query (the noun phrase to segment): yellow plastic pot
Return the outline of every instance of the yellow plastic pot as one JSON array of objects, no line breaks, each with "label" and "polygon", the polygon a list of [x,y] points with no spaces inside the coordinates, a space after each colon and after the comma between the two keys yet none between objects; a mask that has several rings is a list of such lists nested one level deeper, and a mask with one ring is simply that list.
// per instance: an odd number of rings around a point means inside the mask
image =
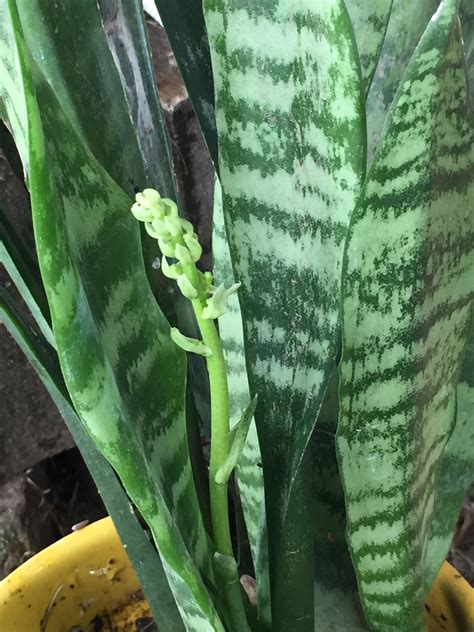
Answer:
[{"label": "yellow plastic pot", "polygon": [[72,626],[85,626],[101,613],[114,610],[117,606],[127,603],[140,588],[138,580],[120,541],[110,518],[106,518],[67,536],[39,553],[16,570],[0,583],[0,632],[68,632]]},{"label": "yellow plastic pot", "polygon": [[[0,583],[0,632],[68,632],[72,626],[85,626],[99,614],[128,602],[130,598],[139,588],[139,583],[109,517],[64,538],[46,549],[27,562]],[[428,616],[428,632],[474,632],[474,590],[451,565],[445,562],[426,601]]]}]

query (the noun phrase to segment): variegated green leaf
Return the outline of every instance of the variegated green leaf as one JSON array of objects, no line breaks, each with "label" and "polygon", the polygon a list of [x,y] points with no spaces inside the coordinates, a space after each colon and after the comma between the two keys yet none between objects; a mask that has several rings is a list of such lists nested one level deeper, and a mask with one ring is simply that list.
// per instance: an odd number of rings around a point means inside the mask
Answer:
[{"label": "variegated green leaf", "polygon": [[406,71],[381,144],[350,227],[343,274],[343,358],[341,368],[341,411],[337,442],[341,471],[345,488],[348,522],[348,538],[358,577],[359,589],[370,628],[379,631],[407,632],[422,629],[424,617],[423,601],[427,543],[429,537],[439,469],[444,448],[452,431],[456,412],[456,390],[469,328],[470,309],[474,293],[474,216],[472,212],[474,198],[474,130],[467,118],[467,87],[456,0],[444,0],[430,23]]},{"label": "variegated green leaf", "polygon": [[0,113],[2,118],[6,117],[15,138],[16,145],[23,164],[26,168],[28,147],[26,110],[20,66],[15,44],[15,37],[9,17],[7,0],[0,0]]},{"label": "variegated green leaf", "polygon": [[251,393],[259,396],[256,417],[265,474],[267,515],[269,533],[274,629],[309,630],[312,626],[313,594],[307,588],[312,584],[311,537],[306,525],[307,507],[311,502],[311,465],[307,458],[304,476],[300,467],[329,376],[336,351],[340,266],[344,239],[349,218],[359,192],[365,161],[363,102],[359,68],[349,18],[342,2],[329,0],[322,3],[273,0],[269,2],[243,3],[236,0],[205,0],[204,5],[214,73],[224,211],[236,279],[242,282],[240,297],[246,341],[246,354]]},{"label": "variegated green leaf", "polygon": [[4,266],[21,295],[31,311],[32,315],[46,339],[51,345],[55,346],[54,338],[51,331],[49,309],[45,293],[39,275],[38,265],[31,255],[21,236],[8,219],[4,211],[0,207],[0,263]]},{"label": "variegated green leaf", "polygon": [[[118,472],[127,490],[150,525],[187,629],[223,630],[194,562],[206,577],[211,577],[210,557],[199,514],[187,449],[184,415],[185,358],[169,338],[169,327],[153,298],[146,281],[137,226],[129,212],[130,200],[93,158],[60,108],[49,86],[27,54],[20,32],[20,25],[13,2],[10,6],[17,35],[29,118],[30,181],[36,238],[41,269],[47,292],[62,369],[75,407],[96,443]],[[34,81],[29,77],[27,63],[32,65]],[[157,397],[156,385],[163,385]]]},{"label": "variegated green leaf", "polygon": [[172,169],[171,153],[158,94],[155,83],[150,51],[148,43],[141,0],[100,0],[99,4],[105,31],[123,87],[144,165],[147,185],[161,192],[162,196],[176,199],[176,189]]},{"label": "variegated green leaf", "polygon": [[166,630],[181,632],[184,628],[157,551],[152,544],[134,512],[130,511],[129,501],[112,468],[96,448],[73,409],[61,374],[56,354],[40,331],[30,324],[24,317],[14,302],[4,289],[0,286],[0,319],[14,338],[38,374],[64,419],[83,458],[92,475],[107,509],[123,542],[127,544],[127,554],[132,562],[153,613],[155,621]]},{"label": "variegated green leaf", "polygon": [[358,595],[356,578],[345,536],[346,522],[344,494],[338,468],[335,439],[339,413],[338,390],[339,386],[338,369],[334,364],[333,372],[311,441],[314,477],[314,495],[315,499],[313,520],[315,543],[315,629],[327,632],[366,632],[367,630]]},{"label": "variegated green leaf", "polygon": [[471,105],[474,105],[474,5],[471,0],[462,0],[460,17],[465,49],[466,64],[468,75],[470,81]]},{"label": "variegated green leaf", "polygon": [[[238,483],[256,575],[259,618],[268,624],[270,620],[270,605],[268,563],[268,557],[262,549],[267,547],[266,538],[262,536],[262,523],[265,519],[264,488],[260,449],[254,420],[250,426],[243,452],[237,465]],[[237,294],[230,296],[226,312],[219,319],[219,331],[225,353],[228,373],[231,425],[232,429],[238,423],[242,412],[250,403],[249,387],[245,359],[244,337],[240,307]],[[216,179],[214,194],[213,225],[213,272],[217,285],[222,283],[227,287],[231,287],[235,282],[224,222],[222,203],[222,191],[218,180]]]},{"label": "variegated green leaf", "polygon": [[456,421],[443,453],[434,502],[433,518],[426,556],[427,560],[426,564],[427,568],[425,580],[425,585],[427,589],[431,586],[445,558],[450,547],[458,518],[467,491],[474,477],[474,425],[473,421],[474,411],[474,320],[471,320],[471,333],[465,356],[459,384],[457,388]]},{"label": "variegated green leaf", "polygon": [[218,162],[217,156],[218,152],[214,107],[214,95],[209,48],[203,16],[203,0],[155,0],[156,5],[174,53],[188,92],[199,120],[211,157],[217,168]]},{"label": "variegated green leaf", "polygon": [[389,23],[380,54],[379,61],[367,99],[368,155],[371,160],[377,147],[386,117],[403,75],[412,54],[432,16],[439,5],[440,0],[393,0]]},{"label": "variegated green leaf", "polygon": [[365,85],[366,94],[370,87],[379,57],[381,47],[384,39],[390,16],[393,0],[346,0],[346,5],[350,15],[358,48],[360,58],[362,74]]}]

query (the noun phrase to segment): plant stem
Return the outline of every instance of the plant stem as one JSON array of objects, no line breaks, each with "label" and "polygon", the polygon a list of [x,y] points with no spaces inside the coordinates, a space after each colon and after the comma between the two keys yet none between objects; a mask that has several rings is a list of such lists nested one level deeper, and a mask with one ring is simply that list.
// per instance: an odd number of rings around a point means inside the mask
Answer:
[{"label": "plant stem", "polygon": [[[219,468],[223,466],[229,453],[230,442],[229,411],[229,399],[226,360],[215,322],[201,317],[206,303],[199,297],[191,301],[203,341],[213,354],[206,358],[209,377],[211,405],[211,438],[209,475],[211,516],[213,536],[217,552],[234,559],[229,520],[228,495],[227,484],[216,484],[215,476]],[[235,571],[222,577],[232,630],[232,632],[249,632],[236,564]],[[199,287],[201,282],[196,268],[192,263],[182,267],[194,287]]]}]

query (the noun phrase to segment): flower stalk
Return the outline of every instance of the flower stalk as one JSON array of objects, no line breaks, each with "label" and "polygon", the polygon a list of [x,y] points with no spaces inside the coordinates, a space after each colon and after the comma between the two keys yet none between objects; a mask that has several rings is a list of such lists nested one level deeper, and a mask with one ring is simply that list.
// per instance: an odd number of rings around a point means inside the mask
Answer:
[{"label": "flower stalk", "polygon": [[[234,559],[229,519],[227,482],[216,482],[216,474],[225,464],[230,451],[229,400],[226,360],[215,322],[226,310],[228,297],[239,289],[240,283],[228,288],[214,286],[212,272],[203,273],[195,266],[202,254],[202,248],[191,223],[179,216],[176,204],[171,200],[161,197],[156,190],[147,189],[137,195],[132,211],[137,220],[144,222],[149,235],[157,240],[162,256],[162,271],[164,275],[176,281],[183,295],[191,301],[202,339],[198,340],[184,336],[180,331],[172,327],[171,336],[175,343],[186,351],[203,355],[206,359],[209,378],[211,405],[211,437],[209,475],[211,514],[213,537],[217,552],[216,561],[216,572],[226,588],[226,599],[232,627],[237,632],[248,632],[248,627],[240,587],[237,565]],[[232,560],[223,567],[221,559]]]}]

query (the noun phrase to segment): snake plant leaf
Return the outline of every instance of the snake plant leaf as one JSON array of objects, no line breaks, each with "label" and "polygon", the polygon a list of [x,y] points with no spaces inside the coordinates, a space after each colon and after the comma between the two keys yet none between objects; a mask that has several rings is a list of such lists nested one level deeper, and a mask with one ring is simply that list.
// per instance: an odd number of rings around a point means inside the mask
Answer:
[{"label": "snake plant leaf", "polygon": [[379,56],[379,61],[366,101],[368,137],[368,156],[371,161],[377,147],[387,115],[405,70],[416,47],[431,18],[440,4],[440,0],[393,0],[389,23]]},{"label": "snake plant leaf", "polygon": [[209,47],[203,15],[203,5],[202,0],[154,0],[175,56],[189,95],[196,113],[212,159],[217,168],[218,162],[217,158],[218,148],[214,108],[214,94]]},{"label": "snake plant leaf", "polygon": [[[185,358],[170,339],[168,324],[155,302],[146,281],[137,227],[129,211],[130,200],[94,159],[60,108],[54,94],[27,52],[21,34],[21,24],[13,1],[10,6],[16,33],[26,91],[30,133],[30,181],[35,231],[42,274],[46,289],[63,373],[75,407],[96,444],[118,472],[126,489],[148,522],[157,544],[182,617],[188,629],[223,630],[197,568],[209,579],[212,575],[208,548],[201,522],[187,450],[184,415]],[[157,384],[163,385],[157,398]]]},{"label": "snake plant leaf", "polygon": [[162,196],[177,200],[176,189],[172,168],[171,153],[161,106],[155,82],[142,5],[139,0],[100,0],[99,4],[107,40],[111,49],[124,91],[144,165],[147,185],[161,192]]},{"label": "snake plant leaf", "polygon": [[181,632],[184,628],[157,551],[152,544],[134,512],[130,511],[129,500],[110,465],[98,451],[75,413],[68,395],[61,373],[56,353],[41,332],[24,317],[16,304],[4,288],[0,287],[0,318],[36,371],[62,415],[85,462],[94,479],[108,512],[112,518],[122,541],[127,543],[127,554],[133,564],[157,624],[166,629]]},{"label": "snake plant leaf", "polygon": [[15,37],[9,17],[8,0],[0,0],[0,98],[2,118],[6,118],[13,134],[18,151],[25,169],[27,168],[28,141],[27,118],[20,64],[16,50]]},{"label": "snake plant leaf", "polygon": [[389,119],[385,135],[367,179],[361,200],[352,217],[343,270],[343,350],[340,394],[341,408],[337,442],[340,466],[346,497],[348,528],[347,532],[365,614],[371,629],[402,632],[421,629],[424,623],[423,604],[426,548],[430,532],[437,483],[443,450],[454,427],[456,411],[456,391],[469,330],[470,309],[474,294],[474,214],[474,130],[467,117],[468,95],[456,0],[444,0],[433,17],[407,69]]},{"label": "snake plant leaf", "polygon": [[474,424],[472,423],[474,407],[474,318],[471,322],[471,334],[464,359],[460,382],[457,388],[456,422],[444,450],[436,490],[433,518],[426,556],[427,560],[426,564],[427,568],[425,582],[427,590],[431,586],[449,550],[461,508],[468,489],[474,477]]},{"label": "snake plant leaf", "polygon": [[466,66],[470,83],[471,104],[474,104],[474,4],[468,0],[463,0],[461,7],[460,17],[465,49]]},{"label": "snake plant leaf", "polygon": [[215,479],[216,483],[222,485],[227,483],[240,458],[244,448],[257,403],[257,394],[250,403],[243,413],[241,418],[237,424],[233,427],[231,435],[231,443],[228,456],[225,462],[220,469],[216,472]]},{"label": "snake plant leaf", "polygon": [[23,165],[13,138],[7,126],[3,121],[3,117],[6,121],[7,119],[6,111],[2,116],[2,110],[1,97],[0,100],[0,149],[2,153],[6,158],[13,172],[20,182],[23,181],[24,177]]},{"label": "snake plant leaf", "polygon": [[30,253],[22,237],[8,219],[6,213],[0,207],[0,263],[4,265],[11,278],[31,312],[41,331],[49,343],[54,347],[55,343],[51,330],[49,309],[46,297],[39,273],[38,265]]},{"label": "snake plant leaf", "polygon": [[[311,502],[311,463],[302,474],[303,457],[324,393],[336,352],[339,283],[343,244],[350,214],[359,193],[365,165],[362,83],[351,25],[344,3],[334,0],[322,3],[291,3],[281,0],[243,5],[239,1],[206,0],[204,4],[214,75],[224,213],[236,280],[241,281],[240,299],[246,343],[246,355],[251,394],[260,396],[256,416],[265,475],[267,520],[272,581],[273,629],[312,630],[313,596],[305,589],[312,584],[311,536],[306,527],[307,512],[301,509]],[[337,96],[344,95],[343,108]]]},{"label": "snake plant leaf", "polygon": [[358,48],[360,58],[362,74],[366,92],[368,93],[376,67],[388,24],[392,7],[393,0],[346,0],[346,5],[350,15]]},{"label": "snake plant leaf", "polygon": [[[238,486],[241,493],[241,498],[256,576],[258,611],[258,618],[269,626],[271,617],[270,608],[270,596],[268,558],[266,533],[262,526],[265,522],[264,485],[261,464],[261,455],[255,420],[250,425],[243,451],[237,464]],[[227,310],[219,319],[219,333],[225,353],[228,375],[230,406],[230,420],[231,428],[235,428],[239,421],[241,412],[251,403],[245,358],[244,336],[240,306],[237,293],[229,297]],[[213,221],[213,272],[216,283],[231,287],[235,281],[224,221],[222,199],[222,190],[218,179],[216,178],[214,192]]]}]

